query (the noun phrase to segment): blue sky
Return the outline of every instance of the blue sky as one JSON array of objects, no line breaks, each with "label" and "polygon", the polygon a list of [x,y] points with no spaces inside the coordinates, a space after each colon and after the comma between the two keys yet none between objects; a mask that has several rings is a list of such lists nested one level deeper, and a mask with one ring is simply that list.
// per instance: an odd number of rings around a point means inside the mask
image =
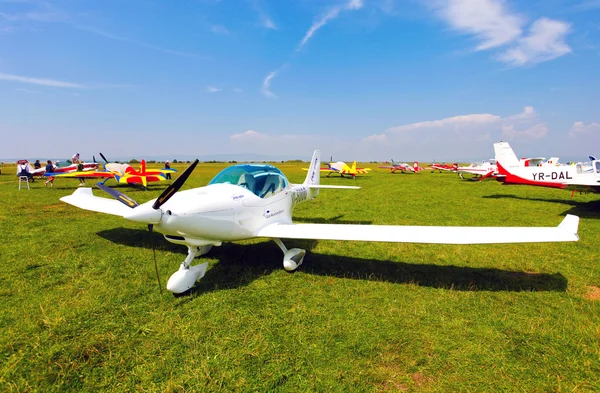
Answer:
[{"label": "blue sky", "polygon": [[259,154],[285,158],[308,158],[317,147],[326,158],[353,160],[466,160],[491,158],[495,141],[510,141],[519,156],[555,156],[584,159],[590,154],[600,155],[600,0],[209,0],[182,1],[126,0],[80,1],[0,0],[0,158],[37,157],[69,157],[77,151],[86,159],[101,151],[109,157],[138,158],[165,155],[188,157],[218,154]]}]

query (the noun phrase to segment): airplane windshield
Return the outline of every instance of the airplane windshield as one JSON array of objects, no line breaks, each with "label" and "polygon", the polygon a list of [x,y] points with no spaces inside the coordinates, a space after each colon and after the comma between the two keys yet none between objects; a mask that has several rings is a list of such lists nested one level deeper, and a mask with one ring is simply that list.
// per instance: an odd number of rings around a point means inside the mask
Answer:
[{"label": "airplane windshield", "polygon": [[250,164],[243,164],[230,167],[223,170],[219,173],[210,181],[209,185],[216,184],[229,184],[238,185],[248,189],[256,195],[262,198],[266,198],[276,194],[283,190],[288,184],[287,180],[280,170],[270,165]]}]

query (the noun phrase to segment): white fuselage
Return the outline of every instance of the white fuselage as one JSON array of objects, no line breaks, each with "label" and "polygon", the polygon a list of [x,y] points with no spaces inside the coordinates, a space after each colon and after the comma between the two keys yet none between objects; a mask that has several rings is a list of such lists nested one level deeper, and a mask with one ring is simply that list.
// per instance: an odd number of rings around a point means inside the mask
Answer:
[{"label": "white fuselage", "polygon": [[203,240],[208,244],[218,243],[222,241],[242,240],[254,237],[265,226],[275,223],[292,223],[292,210],[296,204],[308,199],[310,192],[304,185],[289,185],[278,193],[267,198],[260,198],[246,188],[230,184],[214,184],[207,186],[179,192],[164,204],[161,209],[164,213],[159,223],[154,226],[157,231],[163,233],[168,241],[183,242],[183,237],[189,243],[200,244]]}]

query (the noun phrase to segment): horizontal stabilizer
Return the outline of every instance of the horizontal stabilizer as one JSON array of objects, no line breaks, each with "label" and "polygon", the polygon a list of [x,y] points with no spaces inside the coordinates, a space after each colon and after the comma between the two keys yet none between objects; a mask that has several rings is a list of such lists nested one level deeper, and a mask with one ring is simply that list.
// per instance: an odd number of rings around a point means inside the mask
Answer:
[{"label": "horizontal stabilizer", "polygon": [[94,196],[91,188],[79,188],[72,194],[59,199],[64,202],[80,208],[86,210],[121,216],[131,213],[131,209],[117,200],[99,197]]},{"label": "horizontal stabilizer", "polygon": [[279,223],[270,225],[259,231],[258,236],[272,238],[363,241],[445,244],[486,244],[509,243],[552,242],[579,241],[577,233],[579,217],[568,214],[558,227],[461,227],[439,226],[398,226],[376,225],[328,224],[287,224]]}]

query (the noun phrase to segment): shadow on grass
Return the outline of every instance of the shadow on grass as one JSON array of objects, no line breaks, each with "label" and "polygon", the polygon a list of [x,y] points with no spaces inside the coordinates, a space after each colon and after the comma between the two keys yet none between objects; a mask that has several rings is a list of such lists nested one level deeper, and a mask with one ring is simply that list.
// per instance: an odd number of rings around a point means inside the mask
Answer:
[{"label": "shadow on grass", "polygon": [[[564,292],[567,288],[568,280],[561,273],[533,273],[492,268],[481,268],[461,266],[443,266],[432,264],[416,264],[311,253],[309,252],[318,244],[316,240],[293,241],[288,240],[284,242],[288,248],[297,247],[309,251],[300,270],[305,273],[331,277],[397,283],[407,283],[426,287],[443,288],[464,291],[549,291]],[[207,256],[219,260],[210,269],[202,280],[196,284],[191,293],[202,293],[215,290],[236,288],[247,285],[258,278],[269,274],[273,271],[282,269],[282,254],[274,243],[269,240],[255,244],[245,245],[226,243],[221,247],[214,247]],[[157,234],[149,235],[147,231],[133,229],[117,228],[97,233],[111,242],[138,247],[152,248],[150,241],[155,242],[157,251],[171,251],[182,255],[181,262],[187,253],[186,247],[166,242]]]},{"label": "shadow on grass", "polygon": [[295,222],[312,223],[320,223],[341,224],[359,224],[363,225],[372,224],[372,221],[360,220],[342,220],[343,214],[334,217],[328,218],[316,217],[302,218],[298,217],[293,219]]},{"label": "shadow on grass", "polygon": [[510,199],[530,201],[536,201],[554,203],[558,203],[570,206],[572,207],[570,209],[562,213],[563,215],[570,214],[586,218],[600,218],[600,200],[595,201],[583,202],[569,197],[567,191],[565,191],[567,194],[565,199],[545,198],[539,198],[523,197],[515,195],[503,194],[498,194],[483,196],[483,198],[492,199]]}]

